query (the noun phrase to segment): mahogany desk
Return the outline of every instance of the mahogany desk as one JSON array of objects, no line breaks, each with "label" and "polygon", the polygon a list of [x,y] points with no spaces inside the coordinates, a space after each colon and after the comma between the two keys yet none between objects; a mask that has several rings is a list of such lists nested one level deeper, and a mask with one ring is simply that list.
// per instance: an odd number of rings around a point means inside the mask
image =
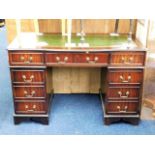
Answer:
[{"label": "mahogany desk", "polygon": [[[140,117],[142,101],[142,93],[145,62],[146,49],[138,46],[133,40],[129,49],[126,36],[112,37],[100,35],[86,36],[86,40],[90,46],[89,48],[81,48],[77,47],[73,48],[68,48],[64,47],[66,39],[60,35],[43,35],[37,36],[33,34],[24,33],[26,34],[21,34],[20,41],[16,38],[8,48],[9,56],[10,70],[12,82],[12,86],[14,101],[14,123],[17,124],[27,119],[40,122],[47,125],[49,122],[50,105],[52,102],[52,95],[54,92],[51,82],[48,77],[48,69],[54,67],[80,67],[101,68],[101,81],[98,93],[100,95],[103,111],[104,123],[108,125],[110,123],[122,120],[134,124],[138,124]],[[73,37],[72,41],[78,44],[79,40],[78,37]],[[50,84],[51,94],[47,90]]]}]

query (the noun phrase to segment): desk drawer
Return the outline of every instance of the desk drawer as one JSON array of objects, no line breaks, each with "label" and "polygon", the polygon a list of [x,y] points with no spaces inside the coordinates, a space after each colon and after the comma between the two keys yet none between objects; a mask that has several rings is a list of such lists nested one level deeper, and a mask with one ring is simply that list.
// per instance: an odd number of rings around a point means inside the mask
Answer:
[{"label": "desk drawer", "polygon": [[109,99],[116,99],[123,100],[121,99],[125,100],[134,99],[139,99],[140,92],[140,88],[138,87],[110,87],[108,88],[107,97]]},{"label": "desk drawer", "polygon": [[117,101],[113,102],[108,102],[106,105],[106,113],[121,114],[134,114],[138,112],[139,103],[137,102],[124,102]]},{"label": "desk drawer", "polygon": [[17,99],[44,99],[46,96],[46,91],[44,86],[38,86],[40,87],[34,86],[30,86],[32,87],[26,86],[14,86],[13,88],[14,98]]},{"label": "desk drawer", "polygon": [[44,55],[41,53],[19,53],[15,52],[13,53],[9,53],[9,59],[10,65],[21,65],[25,66],[24,65],[28,66],[35,65],[44,65]]},{"label": "desk drawer", "polygon": [[15,113],[20,114],[46,114],[47,112],[47,105],[45,101],[33,101],[35,102],[31,101],[16,101],[15,104]]},{"label": "desk drawer", "polygon": [[70,53],[48,53],[47,52],[46,56],[45,60],[46,58],[46,63],[49,64],[59,64],[72,63],[73,61],[72,54]]},{"label": "desk drawer", "polygon": [[74,57],[74,62],[77,63],[95,63],[93,64],[97,63],[108,64],[108,53],[92,53],[88,54],[80,53],[82,54],[78,53],[80,54],[75,54]]},{"label": "desk drawer", "polygon": [[45,75],[45,71],[43,70],[11,70],[12,83],[15,84],[44,84],[46,79]]},{"label": "desk drawer", "polygon": [[145,56],[144,52],[115,52],[111,54],[111,58],[110,63],[112,65],[134,65],[143,66],[145,61]]},{"label": "desk drawer", "polygon": [[109,70],[108,77],[108,82],[112,84],[141,84],[143,80],[143,71],[141,70]]}]

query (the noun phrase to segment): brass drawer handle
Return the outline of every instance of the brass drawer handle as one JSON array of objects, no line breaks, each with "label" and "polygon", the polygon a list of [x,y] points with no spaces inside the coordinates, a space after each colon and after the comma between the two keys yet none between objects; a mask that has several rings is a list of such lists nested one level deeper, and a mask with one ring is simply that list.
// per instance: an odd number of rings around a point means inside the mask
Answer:
[{"label": "brass drawer handle", "polygon": [[22,77],[25,83],[31,83],[33,81],[34,77],[34,75],[31,75],[29,80],[25,80],[27,79],[26,75],[22,75]]},{"label": "brass drawer handle", "polygon": [[97,57],[98,56],[94,57],[94,61],[90,61],[90,57],[86,57],[86,61],[89,63],[95,63],[100,59]]},{"label": "brass drawer handle", "polygon": [[22,61],[26,64],[28,64],[32,62],[33,58],[31,55],[27,61],[26,61],[24,56],[21,56],[20,59]]},{"label": "brass drawer handle", "polygon": [[125,106],[123,111],[122,109],[121,111],[121,107],[119,106],[117,106],[118,111],[121,113],[126,113],[128,108],[128,106]]},{"label": "brass drawer handle", "polygon": [[118,91],[118,93],[121,99],[122,98],[128,98],[130,93],[128,92],[130,91],[126,91],[125,95],[124,96],[121,94],[124,94],[120,91]]},{"label": "brass drawer handle", "polygon": [[28,64],[32,62],[33,58],[34,57],[30,56],[28,61],[24,61],[24,63]]},{"label": "brass drawer handle", "polygon": [[25,90],[24,93],[25,97],[29,98],[34,96],[36,92],[34,90],[30,93],[32,94],[28,94],[27,90],[26,92]]},{"label": "brass drawer handle", "polygon": [[121,58],[121,62],[125,64],[128,64],[133,63],[134,58],[132,57],[126,58],[122,56]]},{"label": "brass drawer handle", "polygon": [[34,106],[32,108],[34,109],[29,109],[29,106],[27,105],[25,105],[25,108],[27,112],[31,112],[35,111],[36,107],[36,105],[32,105]]},{"label": "brass drawer handle", "polygon": [[126,79],[122,76],[124,75],[120,75],[120,79],[122,83],[126,83],[130,82],[131,78],[131,75],[128,76],[127,80],[124,80]]},{"label": "brass drawer handle", "polygon": [[62,64],[67,62],[69,58],[66,56],[64,57],[64,61],[60,61],[60,57],[58,55],[56,58],[57,63],[62,63]]}]

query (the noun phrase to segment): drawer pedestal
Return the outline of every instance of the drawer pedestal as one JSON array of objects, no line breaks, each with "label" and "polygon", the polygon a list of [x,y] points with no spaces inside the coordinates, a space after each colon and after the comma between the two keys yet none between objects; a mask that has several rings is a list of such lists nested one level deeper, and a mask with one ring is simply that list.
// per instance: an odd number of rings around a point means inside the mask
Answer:
[{"label": "drawer pedestal", "polygon": [[136,125],[139,123],[141,111],[142,99],[143,82],[145,61],[145,52],[139,52],[141,51],[133,52],[126,51],[122,52],[112,52],[110,56],[110,64],[107,71],[106,86],[107,84],[104,100],[103,99],[103,94],[101,90],[100,94],[102,103],[103,113],[104,119],[103,119],[105,124],[108,125],[115,122],[119,122],[121,121],[130,123]]}]

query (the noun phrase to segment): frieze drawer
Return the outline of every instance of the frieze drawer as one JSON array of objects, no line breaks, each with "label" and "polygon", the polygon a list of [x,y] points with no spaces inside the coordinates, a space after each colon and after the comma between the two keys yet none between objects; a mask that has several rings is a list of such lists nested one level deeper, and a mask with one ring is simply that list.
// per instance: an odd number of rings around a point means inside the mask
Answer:
[{"label": "frieze drawer", "polygon": [[31,101],[23,101],[25,102],[21,101],[19,101],[17,102],[16,100],[15,105],[15,113],[18,114],[46,114],[47,112],[47,104],[43,101],[33,101],[35,102]]},{"label": "frieze drawer", "polygon": [[108,100],[113,99],[118,99],[122,100],[123,98],[123,100],[136,99],[138,100],[140,95],[140,88],[138,87],[109,87],[108,89],[107,96]]},{"label": "frieze drawer", "polygon": [[44,86],[13,86],[13,91],[15,100],[16,99],[44,99],[46,96],[46,91]]},{"label": "frieze drawer", "polygon": [[143,52],[115,52],[111,54],[110,63],[112,65],[123,65],[128,66],[128,65],[130,66],[135,65],[139,66],[143,66],[145,61],[145,53]]},{"label": "frieze drawer", "polygon": [[114,69],[116,70],[109,70],[108,75],[108,82],[111,84],[141,84],[143,81],[143,71],[141,70],[118,70]]},{"label": "frieze drawer", "polygon": [[16,65],[28,66],[35,65],[37,66],[44,65],[44,55],[41,53],[19,53],[15,52],[13,53],[9,53],[9,59],[10,65],[14,65],[18,66]]},{"label": "frieze drawer", "polygon": [[115,101],[113,102],[108,102],[106,105],[106,113],[121,114],[133,114],[138,113],[138,107],[139,103],[135,101],[136,102],[132,101],[134,102],[127,102],[121,101],[123,102],[119,101]]}]

